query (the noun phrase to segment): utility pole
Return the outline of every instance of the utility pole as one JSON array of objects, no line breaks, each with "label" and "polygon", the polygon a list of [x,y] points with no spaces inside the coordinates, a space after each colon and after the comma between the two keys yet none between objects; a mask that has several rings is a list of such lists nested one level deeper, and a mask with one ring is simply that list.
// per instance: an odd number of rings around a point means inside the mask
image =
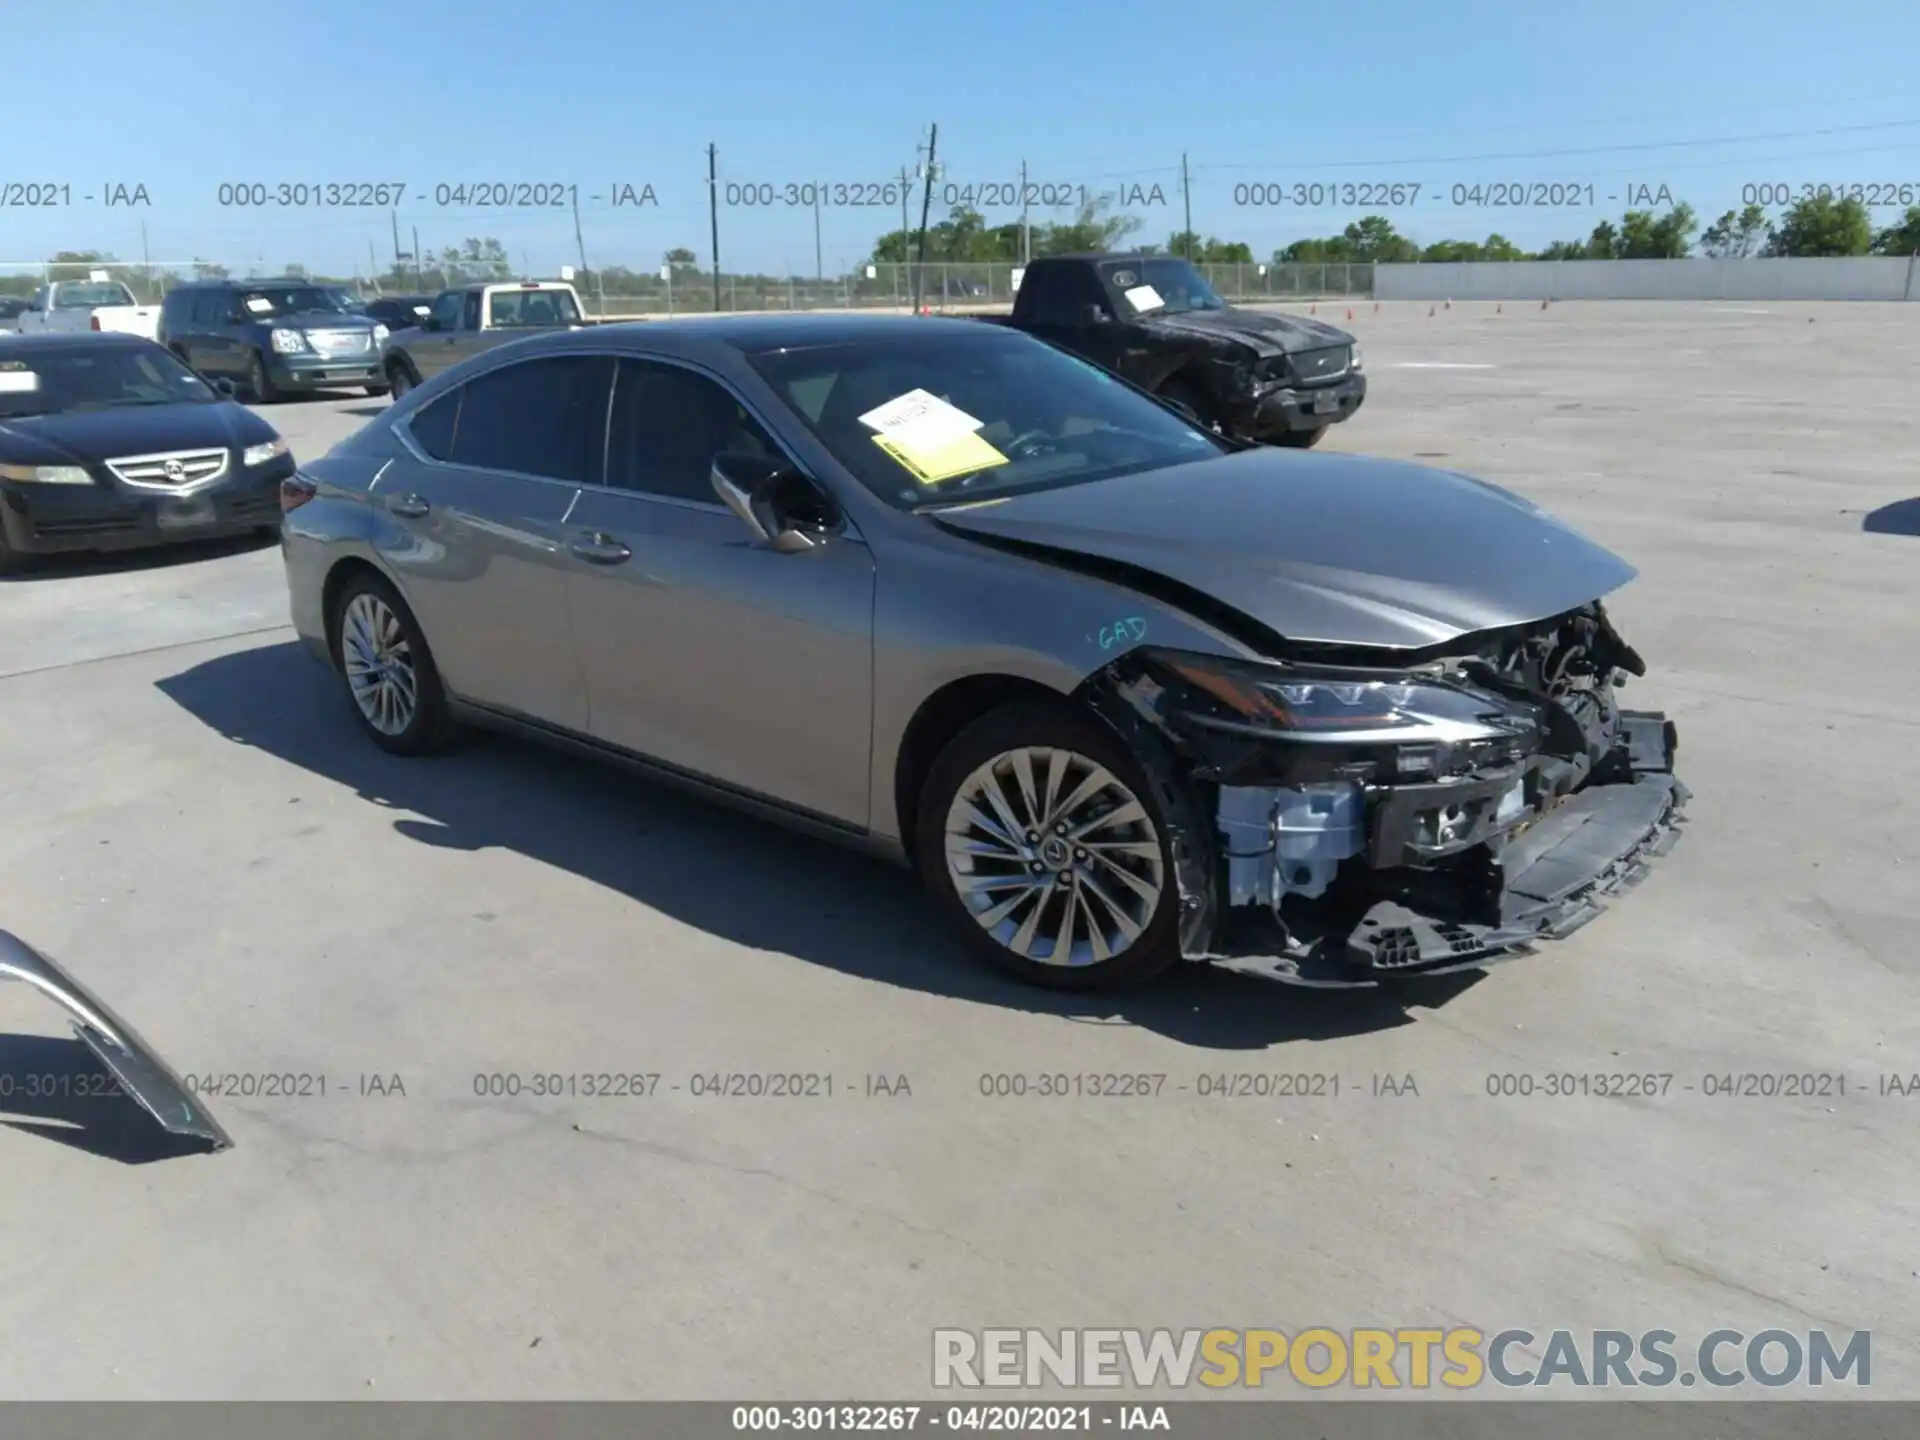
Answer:
[{"label": "utility pole", "polygon": [[1023,267],[1030,263],[1030,231],[1028,181],[1028,164],[1023,158],[1020,171],[1021,185],[1021,261]]},{"label": "utility pole", "polygon": [[914,282],[914,313],[918,315],[924,302],[924,268],[927,230],[936,165],[937,123],[930,125],[929,139],[926,149],[925,176],[922,212],[917,240]]},{"label": "utility pole", "polygon": [[572,200],[573,217],[576,239],[576,249],[581,280],[585,282],[590,272],[586,257],[578,200],[577,187],[569,187],[573,189]]},{"label": "utility pole", "polygon": [[1187,154],[1183,152],[1181,169],[1184,210],[1185,216],[1183,235],[1183,242],[1187,252],[1186,258],[1192,260],[1193,236],[1191,214],[1191,198]]},{"label": "utility pole", "polygon": [[369,237],[369,254],[370,264],[369,279],[377,295],[380,290],[379,280],[380,272],[375,245]]},{"label": "utility pole", "polygon": [[820,183],[814,182],[814,224],[816,248],[816,280],[824,280],[821,234],[821,216]]},{"label": "utility pole", "polygon": [[144,285],[148,293],[152,294],[152,271],[146,222],[142,219],[140,223],[141,240],[143,260],[143,269]]},{"label": "utility pole", "polygon": [[422,288],[423,284],[422,258],[419,241],[417,225],[412,227],[413,257],[416,280],[416,289]]},{"label": "utility pole", "polygon": [[720,266],[718,232],[718,221],[717,146],[711,142],[708,148],[709,166],[709,176],[712,271],[713,309],[716,314],[720,312]]},{"label": "utility pole", "polygon": [[391,212],[393,249],[394,255],[394,270],[397,277],[402,273],[400,265],[401,255],[400,234],[398,229],[397,207]]}]

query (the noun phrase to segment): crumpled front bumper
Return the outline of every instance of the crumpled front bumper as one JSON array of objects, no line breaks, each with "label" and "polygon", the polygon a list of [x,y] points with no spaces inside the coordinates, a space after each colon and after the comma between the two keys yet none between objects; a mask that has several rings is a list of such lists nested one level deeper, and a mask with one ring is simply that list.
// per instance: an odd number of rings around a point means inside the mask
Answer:
[{"label": "crumpled front bumper", "polygon": [[89,1049],[123,1089],[168,1132],[205,1141],[211,1151],[227,1149],[234,1143],[179,1077],[136,1031],[58,964],[8,932],[0,931],[0,979],[26,982],[69,1012],[75,1036]]},{"label": "crumpled front bumper", "polygon": [[[1691,792],[1672,772],[1676,732],[1663,715],[1644,712],[1623,715],[1632,739],[1631,778],[1579,789],[1507,840],[1484,876],[1489,889],[1471,918],[1453,905],[1422,903],[1406,897],[1377,899],[1355,923],[1315,931],[1311,925],[1288,932],[1264,914],[1223,929],[1191,958],[1257,977],[1317,988],[1357,988],[1475,968],[1531,953],[1538,942],[1567,937],[1596,917],[1612,898],[1636,885],[1678,840]],[[1414,787],[1405,793],[1388,792],[1369,818],[1369,846],[1377,862],[1403,854],[1411,829],[1409,811],[1432,801]]]}]

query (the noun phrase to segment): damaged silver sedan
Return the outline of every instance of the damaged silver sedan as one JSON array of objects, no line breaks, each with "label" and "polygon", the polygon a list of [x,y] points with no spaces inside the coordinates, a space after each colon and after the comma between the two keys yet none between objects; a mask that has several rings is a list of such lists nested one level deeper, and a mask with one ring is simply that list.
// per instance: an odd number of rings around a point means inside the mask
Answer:
[{"label": "damaged silver sedan", "polygon": [[507,730],[605,759],[915,866],[968,945],[1023,980],[1075,990],[1139,980],[1192,960],[1303,985],[1363,985],[1485,963],[1579,927],[1672,843],[1686,801],[1665,716],[1622,709],[1618,688],[1645,669],[1603,607],[1634,570],[1515,494],[1457,473],[1362,457],[1289,453],[1227,440],[1125,382],[1022,334],[958,321],[808,315],[598,328],[511,344],[435,378],[283,487],[283,539],[294,622],[373,743],[407,756],[444,748],[465,724]]}]

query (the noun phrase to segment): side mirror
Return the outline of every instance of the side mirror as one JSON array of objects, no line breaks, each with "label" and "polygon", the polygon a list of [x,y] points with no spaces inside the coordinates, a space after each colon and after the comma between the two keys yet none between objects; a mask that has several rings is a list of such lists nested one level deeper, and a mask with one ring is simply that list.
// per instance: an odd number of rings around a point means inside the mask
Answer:
[{"label": "side mirror", "polygon": [[1090,303],[1085,307],[1083,317],[1085,323],[1091,327],[1103,326],[1112,322],[1112,315],[1103,305],[1096,303]]},{"label": "side mirror", "polygon": [[744,452],[723,452],[714,458],[710,480],[718,496],[753,531],[755,538],[782,553],[796,553],[820,548],[833,521],[829,502],[812,483],[780,459]]},{"label": "side mirror", "polygon": [[237,388],[232,380],[223,376],[214,378],[211,382],[213,388],[222,398],[233,399],[237,394]]}]

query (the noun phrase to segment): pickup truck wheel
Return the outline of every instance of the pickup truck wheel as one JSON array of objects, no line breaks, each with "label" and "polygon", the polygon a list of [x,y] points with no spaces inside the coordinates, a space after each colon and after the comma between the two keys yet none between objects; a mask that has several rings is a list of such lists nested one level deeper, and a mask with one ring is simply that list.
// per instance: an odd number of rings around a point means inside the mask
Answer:
[{"label": "pickup truck wheel", "polygon": [[261,354],[256,351],[249,357],[246,380],[249,392],[257,402],[264,404],[273,403],[281,398],[280,393],[271,378]]},{"label": "pickup truck wheel", "polygon": [[1164,973],[1178,961],[1177,919],[1180,906],[1165,825],[1141,768],[1120,738],[1094,719],[1059,703],[1018,702],[992,711],[958,735],[935,761],[919,800],[914,849],[922,879],[967,946],[988,963],[1029,984],[1061,991],[1088,991],[1141,982]]},{"label": "pickup truck wheel", "polygon": [[377,398],[387,395],[389,392],[389,386],[365,386],[365,394],[370,397]]},{"label": "pickup truck wheel", "polygon": [[414,387],[411,377],[403,366],[395,365],[389,372],[389,392],[396,403]]},{"label": "pickup truck wheel", "polygon": [[1203,425],[1218,432],[1220,428],[1209,404],[1188,382],[1177,378],[1168,381],[1156,392],[1161,398],[1184,406],[1195,414]]},{"label": "pickup truck wheel", "polygon": [[1287,431],[1278,436],[1274,443],[1280,446],[1291,448],[1312,448],[1324,437],[1330,427],[1323,425],[1312,429]]}]

